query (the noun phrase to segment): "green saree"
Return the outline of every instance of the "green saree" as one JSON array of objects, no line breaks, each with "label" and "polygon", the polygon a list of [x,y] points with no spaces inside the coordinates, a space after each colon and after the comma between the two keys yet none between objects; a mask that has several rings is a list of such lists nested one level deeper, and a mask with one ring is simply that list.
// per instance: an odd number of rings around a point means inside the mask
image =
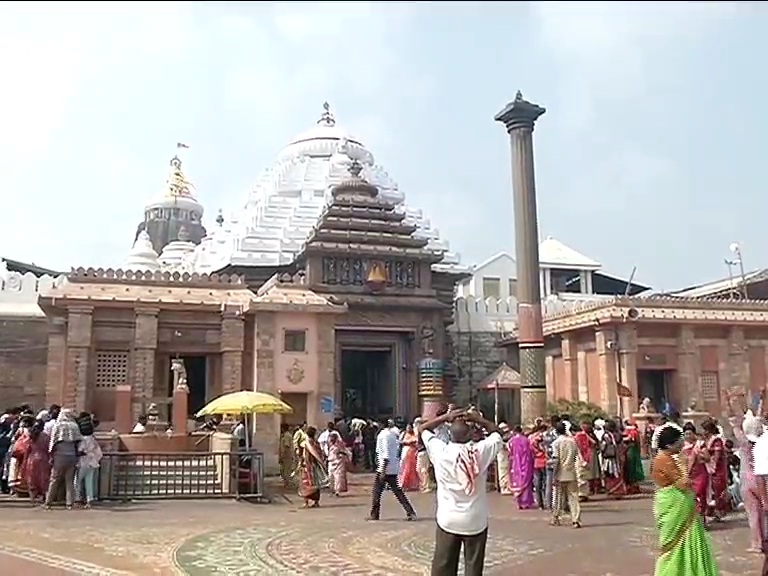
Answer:
[{"label": "green saree", "polygon": [[656,563],[654,576],[720,576],[712,551],[711,541],[695,508],[695,499],[692,492],[679,490],[673,486],[657,489],[654,499],[654,514],[659,532],[659,543],[660,555]]}]

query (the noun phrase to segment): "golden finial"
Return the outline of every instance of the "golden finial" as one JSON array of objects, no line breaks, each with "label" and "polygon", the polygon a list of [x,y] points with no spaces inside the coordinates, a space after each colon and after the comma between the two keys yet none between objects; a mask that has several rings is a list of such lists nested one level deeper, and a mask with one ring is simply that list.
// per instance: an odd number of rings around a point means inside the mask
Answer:
[{"label": "golden finial", "polygon": [[330,111],[330,105],[327,101],[323,103],[323,112],[319,121],[318,120],[318,124],[324,124],[327,126],[335,126],[335,119],[333,115]]}]

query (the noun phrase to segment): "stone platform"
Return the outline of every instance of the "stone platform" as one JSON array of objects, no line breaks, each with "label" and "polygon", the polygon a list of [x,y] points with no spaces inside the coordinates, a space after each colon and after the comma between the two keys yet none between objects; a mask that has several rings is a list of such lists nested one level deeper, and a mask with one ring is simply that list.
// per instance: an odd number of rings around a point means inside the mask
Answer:
[{"label": "stone platform", "polygon": [[[427,574],[434,540],[434,495],[412,495],[420,520],[406,523],[392,495],[385,492],[381,522],[365,522],[368,504],[367,479],[357,478],[351,495],[336,499],[324,496],[320,510],[298,510],[299,498],[288,494],[272,506],[220,501],[138,503],[111,505],[89,511],[45,511],[17,501],[0,501],[5,521],[0,526],[0,566],[15,573],[32,573],[39,575],[160,576],[182,574],[193,576],[332,576],[418,576]],[[650,576],[653,572],[655,538],[648,498],[586,503],[582,530],[549,527],[547,514],[537,511],[517,511],[511,498],[492,494],[491,499],[492,519],[486,566],[488,575],[559,573],[570,576]],[[762,559],[747,552],[747,534],[744,518],[737,517],[712,532],[722,576],[757,576]]]}]

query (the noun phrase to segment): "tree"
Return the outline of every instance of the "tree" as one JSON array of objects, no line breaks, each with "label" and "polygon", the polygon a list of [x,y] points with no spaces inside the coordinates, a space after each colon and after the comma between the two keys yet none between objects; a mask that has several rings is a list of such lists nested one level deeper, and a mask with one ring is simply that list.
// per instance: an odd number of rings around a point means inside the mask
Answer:
[{"label": "tree", "polygon": [[559,399],[554,402],[548,404],[547,411],[549,416],[566,414],[570,415],[571,420],[575,425],[585,421],[593,422],[596,418],[607,419],[608,415],[604,410],[595,404],[582,401],[575,401],[563,399]]}]

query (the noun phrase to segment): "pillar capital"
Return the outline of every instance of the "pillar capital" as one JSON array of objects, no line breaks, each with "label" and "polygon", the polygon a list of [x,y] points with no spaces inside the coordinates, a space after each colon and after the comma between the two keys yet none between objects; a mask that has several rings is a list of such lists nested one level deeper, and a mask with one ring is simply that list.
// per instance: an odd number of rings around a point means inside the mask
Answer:
[{"label": "pillar capital", "polygon": [[536,120],[546,112],[546,109],[523,98],[522,93],[518,91],[515,99],[504,107],[500,112],[495,115],[494,120],[504,123],[507,130],[510,134],[514,131],[520,129],[527,129],[532,131]]}]

